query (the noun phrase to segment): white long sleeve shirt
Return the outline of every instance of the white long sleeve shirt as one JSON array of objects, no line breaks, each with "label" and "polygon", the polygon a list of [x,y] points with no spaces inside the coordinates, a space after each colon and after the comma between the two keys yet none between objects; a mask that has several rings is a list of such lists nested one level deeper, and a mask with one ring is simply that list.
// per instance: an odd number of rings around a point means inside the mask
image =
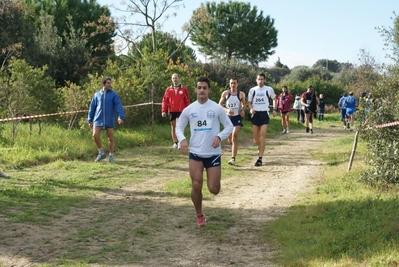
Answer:
[{"label": "white long sleeve shirt", "polygon": [[[176,135],[179,141],[179,143],[186,138],[184,134],[184,130],[188,123],[190,124],[190,143],[189,141],[190,152],[200,157],[204,157],[205,158],[221,154],[221,145],[214,149],[212,146],[213,137],[219,136],[222,141],[230,135],[234,127],[224,108],[212,100],[208,99],[204,104],[200,104],[197,100],[184,109],[178,120],[176,127]],[[220,132],[220,125],[223,124],[223,130]]]}]

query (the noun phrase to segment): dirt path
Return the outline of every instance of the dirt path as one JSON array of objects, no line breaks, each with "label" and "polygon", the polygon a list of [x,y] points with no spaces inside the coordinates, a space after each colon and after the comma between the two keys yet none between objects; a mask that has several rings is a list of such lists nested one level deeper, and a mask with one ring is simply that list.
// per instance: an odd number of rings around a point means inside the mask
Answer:
[{"label": "dirt path", "polygon": [[[209,225],[196,230],[191,200],[186,197],[172,197],[163,192],[164,184],[171,178],[163,175],[134,186],[95,195],[89,209],[77,208],[62,218],[56,218],[51,225],[36,225],[16,224],[10,229],[4,227],[0,228],[6,238],[0,242],[0,266],[36,266],[45,262],[60,262],[64,257],[66,263],[80,253],[93,254],[97,251],[105,257],[103,265],[99,265],[94,262],[91,266],[152,266],[189,267],[193,266],[212,267],[237,266],[273,266],[267,259],[276,251],[269,245],[261,242],[255,235],[263,223],[279,216],[302,194],[313,186],[312,181],[321,175],[320,162],[311,159],[310,152],[324,142],[345,134],[341,129],[332,128],[325,130],[318,130],[312,135],[297,131],[267,140],[264,166],[257,168],[253,167],[256,152],[254,146],[238,151],[241,155],[246,154],[253,157],[249,165],[231,167],[245,170],[245,177],[229,177],[223,179],[221,194],[204,201],[204,211],[209,217]],[[112,242],[116,244],[114,250],[118,250],[118,259],[111,253],[102,252],[106,242],[108,251]],[[174,170],[174,177],[187,177],[187,166]],[[88,231],[86,237],[78,242],[71,237],[83,232]],[[234,221],[220,231],[211,231],[227,221]],[[96,220],[105,216],[109,211],[111,218]],[[229,151],[225,150],[224,162],[228,159]],[[160,227],[145,228],[148,223]]]}]

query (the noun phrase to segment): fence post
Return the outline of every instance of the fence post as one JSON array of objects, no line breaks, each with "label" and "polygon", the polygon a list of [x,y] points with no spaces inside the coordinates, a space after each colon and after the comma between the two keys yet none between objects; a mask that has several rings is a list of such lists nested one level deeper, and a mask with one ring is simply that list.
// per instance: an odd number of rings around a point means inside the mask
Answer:
[{"label": "fence post", "polygon": [[154,130],[155,120],[155,114],[154,105],[155,107],[154,100],[154,85],[152,82],[151,95],[151,122],[152,132],[154,135],[155,128]]},{"label": "fence post", "polygon": [[348,170],[346,171],[350,172],[352,165],[354,157],[356,150],[358,139],[359,134],[359,130],[357,130],[355,134],[353,146],[349,162],[348,166]]}]

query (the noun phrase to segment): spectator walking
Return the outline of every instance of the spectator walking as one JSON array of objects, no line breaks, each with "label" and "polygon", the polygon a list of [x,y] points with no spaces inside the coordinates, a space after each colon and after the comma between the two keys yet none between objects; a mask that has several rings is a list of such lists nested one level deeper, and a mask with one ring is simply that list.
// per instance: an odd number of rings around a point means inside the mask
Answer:
[{"label": "spectator walking", "polygon": [[345,100],[347,96],[347,93],[343,93],[340,98],[338,102],[338,104],[340,111],[341,120],[343,124],[344,129],[350,128],[349,127],[347,124],[347,120],[346,109]]},{"label": "spectator walking", "polygon": [[180,115],[184,108],[190,104],[190,99],[188,90],[185,86],[181,84],[178,74],[174,73],[171,78],[172,82],[172,85],[166,88],[162,101],[162,108],[161,106],[162,117],[166,117],[167,112],[169,116],[169,120],[171,128],[171,134],[173,142],[172,148],[178,148],[178,140],[176,136],[175,130],[176,128],[176,124]]},{"label": "spectator walking", "polygon": [[318,107],[318,121],[322,121],[324,120],[325,106],[325,101],[323,95],[324,94],[320,94],[319,98]]},{"label": "spectator walking", "polygon": [[293,109],[295,109],[297,113],[297,121],[303,123],[305,122],[305,117],[304,108],[301,103],[301,95],[299,94],[297,94],[295,98],[295,103],[294,101]]},{"label": "spectator walking", "polygon": [[101,131],[105,129],[108,138],[109,154],[109,162],[114,164],[114,148],[115,150],[114,133],[115,121],[117,117],[118,124],[122,124],[125,118],[124,111],[121,101],[117,93],[112,89],[111,84],[112,83],[111,78],[107,77],[102,80],[102,88],[94,94],[89,107],[88,118],[89,127],[92,129],[93,138],[98,150],[98,155],[95,161],[98,162],[106,158],[105,153],[102,147],[100,136]]}]

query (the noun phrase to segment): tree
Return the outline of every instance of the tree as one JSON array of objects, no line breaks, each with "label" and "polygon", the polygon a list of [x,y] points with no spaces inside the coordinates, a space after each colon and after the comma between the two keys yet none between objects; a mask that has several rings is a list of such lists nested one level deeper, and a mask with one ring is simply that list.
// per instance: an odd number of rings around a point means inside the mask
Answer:
[{"label": "tree", "polygon": [[338,73],[339,72],[343,69],[348,67],[352,65],[351,63],[343,63],[337,61],[337,60],[319,59],[313,66],[313,68],[315,68],[319,67],[324,68],[329,71],[334,73]]},{"label": "tree", "polygon": [[281,63],[280,57],[278,57],[278,60],[274,63],[276,68],[282,68],[289,69],[288,66]]},{"label": "tree", "polygon": [[270,55],[274,54],[273,48],[277,47],[277,31],[274,27],[274,20],[268,16],[264,17],[262,11],[258,13],[256,5],[251,10],[251,5],[248,3],[230,1],[227,3],[221,1],[218,5],[214,2],[207,2],[205,7],[202,3],[200,7],[194,11],[190,21],[192,28],[192,32],[190,38],[193,43],[199,47],[200,52],[214,59],[222,59],[228,62],[233,59],[240,61],[248,62],[253,65],[257,65],[262,61],[267,61]]},{"label": "tree", "polygon": [[[150,51],[155,52],[157,51],[159,42],[157,40],[157,31],[160,31],[164,22],[172,16],[176,16],[176,13],[169,14],[170,9],[177,9],[183,4],[178,4],[184,0],[171,0],[173,1],[166,0],[162,1],[152,0],[139,1],[135,0],[130,0],[129,3],[125,3],[128,9],[124,10],[119,9],[119,11],[123,11],[129,13],[133,17],[137,15],[142,17],[144,19],[131,22],[125,17],[118,20],[118,31],[121,38],[126,41],[128,47],[139,48],[138,44],[143,36],[149,28],[150,30],[152,48]],[[188,34],[182,40],[180,44],[176,45],[174,50],[167,55],[167,59],[169,59],[180,50],[184,48],[184,44],[188,37],[190,30],[188,30]],[[138,50],[139,53],[143,54],[143,51]],[[123,50],[127,47],[122,47],[121,50]]]},{"label": "tree", "polygon": [[34,66],[40,67],[46,65],[48,65],[47,74],[55,80],[57,86],[64,86],[67,80],[75,83],[79,83],[82,77],[86,76],[89,70],[90,65],[90,54],[89,50],[86,46],[86,39],[81,34],[81,30],[75,30],[72,26],[71,17],[67,22],[68,30],[62,37],[57,34],[57,29],[54,25],[54,17],[43,12],[42,11],[41,23],[38,27],[37,33],[35,37],[36,53],[30,56],[30,60]]},{"label": "tree", "polygon": [[34,26],[29,23],[25,18],[25,16],[29,15],[28,10],[18,1],[0,0],[0,23],[1,27],[0,34],[0,67],[3,67],[7,65],[7,61],[12,57],[21,57],[26,50],[27,52],[27,45],[32,41],[34,32]]},{"label": "tree", "polygon": [[[50,78],[45,76],[46,67],[42,68],[34,68],[21,59],[11,59],[8,65],[9,70],[9,74],[4,72],[0,71],[0,98],[2,99],[2,103],[0,113],[10,117],[22,116],[24,114],[39,114],[52,113],[57,111],[59,97],[53,82]],[[17,133],[17,128],[19,121],[13,121],[12,133],[14,138]],[[41,130],[41,125],[39,125],[39,134]]]},{"label": "tree", "polygon": [[317,77],[324,80],[331,80],[333,76],[331,75],[329,71],[324,68],[319,68],[321,67],[315,68],[310,68],[306,66],[295,66],[291,71],[289,75],[284,76],[283,80],[304,81],[312,77]]},{"label": "tree", "polygon": [[290,69],[283,67],[270,67],[272,68],[267,68],[267,71],[270,75],[273,81],[273,83],[278,83],[286,76],[290,74]]},{"label": "tree", "polygon": [[[196,56],[195,51],[191,48],[182,44],[182,42],[169,33],[160,32],[156,32],[156,46],[166,52],[168,56],[168,59],[170,59],[174,62],[178,62],[182,63],[194,60],[196,60]],[[129,56],[136,60],[142,58],[142,51],[146,48],[150,49],[151,52],[153,48],[153,42],[152,33],[147,33],[149,34],[144,35],[142,39],[138,42],[133,44],[134,48],[130,50]]]},{"label": "tree", "polygon": [[113,48],[113,38],[115,35],[115,24],[110,17],[110,12],[107,7],[103,7],[94,0],[61,0],[57,1],[49,0],[24,0],[27,6],[33,9],[35,14],[34,23],[38,28],[42,23],[43,10],[46,14],[54,16],[54,26],[59,37],[61,37],[63,45],[68,42],[67,38],[73,34],[71,31],[79,32],[81,38],[85,40],[85,46],[90,55],[90,62],[91,67],[98,68],[103,65],[109,57],[114,55]]}]

